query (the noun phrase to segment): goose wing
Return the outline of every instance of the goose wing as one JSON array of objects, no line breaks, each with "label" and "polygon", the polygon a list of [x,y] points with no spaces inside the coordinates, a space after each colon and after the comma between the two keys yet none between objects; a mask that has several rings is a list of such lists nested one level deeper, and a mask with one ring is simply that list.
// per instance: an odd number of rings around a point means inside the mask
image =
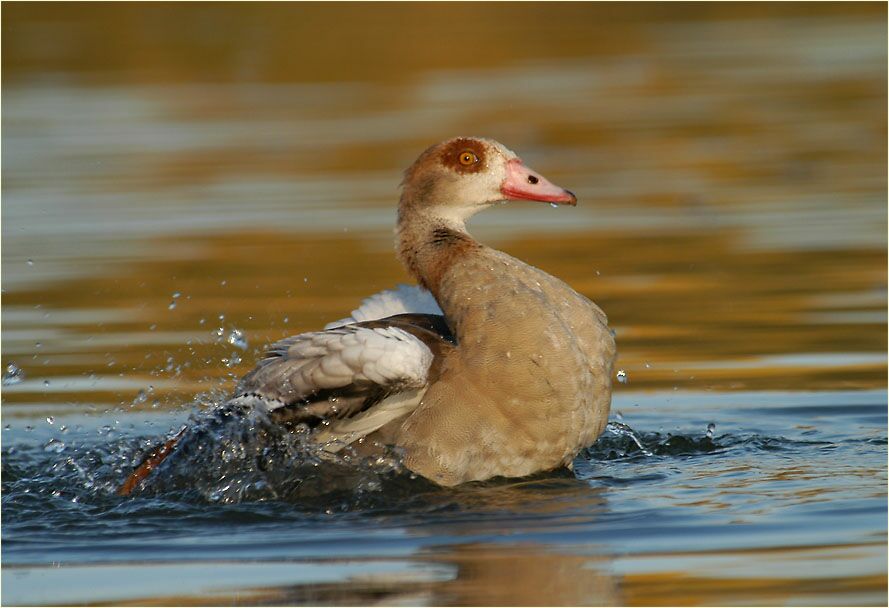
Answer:
[{"label": "goose wing", "polygon": [[241,380],[229,403],[261,402],[275,421],[290,425],[302,423],[313,428],[326,421],[325,428],[316,433],[317,440],[331,443],[337,449],[412,411],[417,405],[430,381],[435,378],[444,352],[454,346],[452,335],[442,316],[419,314],[403,314],[291,337],[274,344],[257,367]]},{"label": "goose wing", "polygon": [[[311,427],[320,427],[323,421],[329,423],[314,431],[312,437],[330,452],[334,452],[396,420],[409,414],[417,407],[428,385],[437,378],[442,360],[456,342],[442,315],[407,313],[294,336],[275,343],[257,367],[240,381],[232,397],[221,407],[236,411],[242,406],[263,408],[273,420],[285,425],[306,424]],[[184,429],[147,455],[117,492],[127,496],[176,448]]]}]

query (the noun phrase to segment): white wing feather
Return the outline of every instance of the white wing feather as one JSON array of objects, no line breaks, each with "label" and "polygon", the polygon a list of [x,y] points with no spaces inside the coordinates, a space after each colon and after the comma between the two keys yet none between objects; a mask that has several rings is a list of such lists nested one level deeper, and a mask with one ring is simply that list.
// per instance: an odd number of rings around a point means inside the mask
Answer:
[{"label": "white wing feather", "polygon": [[239,391],[269,398],[268,409],[277,409],[294,398],[299,399],[311,395],[320,390],[346,387],[354,383],[369,382],[396,390],[419,388],[426,386],[428,371],[434,356],[431,350],[418,338],[396,327],[372,328],[346,326],[325,331],[301,334],[278,342],[270,350],[272,356],[264,360],[253,373],[244,378]]},{"label": "white wing feather", "polygon": [[350,317],[326,325],[324,331],[307,333],[284,339],[271,347],[267,358],[239,384],[238,393],[230,402],[261,406],[268,411],[276,410],[327,389],[338,389],[369,382],[388,390],[388,396],[372,407],[352,417],[331,421],[330,426],[317,432],[313,437],[328,451],[334,452],[415,409],[427,388],[428,374],[434,355],[425,343],[413,335],[397,327],[369,328],[352,325],[359,322],[375,320],[403,313],[443,314],[431,293],[417,286],[399,285],[396,289],[384,291],[366,298]]},{"label": "white wing feather", "polygon": [[394,289],[382,291],[363,300],[359,308],[353,310],[350,317],[330,323],[325,326],[327,330],[358,322],[374,320],[405,313],[421,313],[443,315],[442,311],[432,294],[428,291],[417,286],[401,284]]}]

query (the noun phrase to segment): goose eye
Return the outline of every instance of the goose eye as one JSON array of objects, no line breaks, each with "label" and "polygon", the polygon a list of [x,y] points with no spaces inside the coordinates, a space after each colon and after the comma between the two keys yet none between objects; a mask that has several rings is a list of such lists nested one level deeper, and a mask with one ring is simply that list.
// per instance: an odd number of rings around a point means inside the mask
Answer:
[{"label": "goose eye", "polygon": [[477,155],[471,151],[466,150],[460,153],[459,157],[459,161],[462,165],[467,166],[471,165],[478,162],[479,160]]}]

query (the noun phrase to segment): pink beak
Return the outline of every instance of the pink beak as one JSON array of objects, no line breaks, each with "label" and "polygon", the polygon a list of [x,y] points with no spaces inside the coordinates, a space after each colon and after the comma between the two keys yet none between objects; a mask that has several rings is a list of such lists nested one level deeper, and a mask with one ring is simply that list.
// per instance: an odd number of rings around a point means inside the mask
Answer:
[{"label": "pink beak", "polygon": [[501,193],[509,200],[527,200],[576,206],[576,197],[573,193],[554,184],[538,173],[522,164],[521,159],[512,159],[507,162],[507,176],[501,186]]}]

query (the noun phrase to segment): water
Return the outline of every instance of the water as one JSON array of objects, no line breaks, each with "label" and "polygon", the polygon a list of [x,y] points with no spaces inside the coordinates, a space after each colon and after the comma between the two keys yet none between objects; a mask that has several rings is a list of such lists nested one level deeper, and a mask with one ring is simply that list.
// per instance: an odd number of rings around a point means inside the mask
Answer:
[{"label": "water", "polygon": [[[886,604],[887,525],[885,7],[875,5],[650,7],[448,5],[358,8],[238,7],[173,8],[109,7],[71,11],[20,5],[5,10],[3,103],[2,600],[5,604],[135,603],[366,604]],[[475,236],[563,278],[604,307],[617,334],[619,369],[609,430],[575,461],[574,472],[440,490],[400,469],[396,456],[372,463],[327,462],[259,421],[211,428],[206,451],[170,464],[171,475],[125,499],[114,490],[147,451],[221,400],[271,341],[342,318],[366,295],[408,280],[391,253],[399,173],[427,144],[466,132],[493,136],[519,152],[529,165],[578,194],[575,209],[523,204],[493,209],[471,223]],[[348,35],[348,46],[320,33]]]},{"label": "water", "polygon": [[15,363],[11,362],[7,366],[2,378],[2,382],[3,386],[16,384],[20,382],[24,379],[24,372]]}]

